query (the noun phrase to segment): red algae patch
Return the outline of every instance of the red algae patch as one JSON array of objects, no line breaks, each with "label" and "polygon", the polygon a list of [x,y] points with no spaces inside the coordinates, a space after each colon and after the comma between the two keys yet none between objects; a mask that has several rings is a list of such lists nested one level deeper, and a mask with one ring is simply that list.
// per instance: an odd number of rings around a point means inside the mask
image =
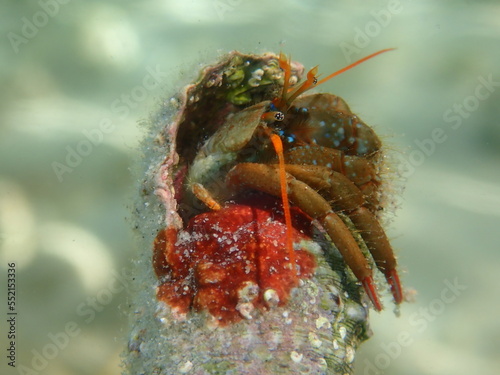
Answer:
[{"label": "red algae patch", "polygon": [[[311,240],[311,220],[297,208],[292,209],[293,228],[289,234],[285,225],[280,201],[274,198],[258,194],[248,199],[228,204],[220,210],[199,214],[190,220],[185,230],[178,232],[173,229],[164,229],[155,240],[153,265],[160,282],[157,292],[158,299],[169,305],[177,316],[185,316],[192,307],[197,311],[206,310],[222,325],[239,321],[243,318],[251,319],[257,310],[265,310],[277,305],[284,305],[288,300],[292,289],[297,286],[300,279],[309,278],[313,275],[316,264],[314,256],[310,253],[297,247],[301,240]],[[286,235],[291,235],[295,246],[295,271],[291,266],[286,247]]]}]

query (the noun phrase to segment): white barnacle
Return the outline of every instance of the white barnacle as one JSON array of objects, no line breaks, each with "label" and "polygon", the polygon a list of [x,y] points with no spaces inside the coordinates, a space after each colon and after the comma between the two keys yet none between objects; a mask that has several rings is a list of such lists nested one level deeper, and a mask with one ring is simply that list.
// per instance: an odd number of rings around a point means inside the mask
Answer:
[{"label": "white barnacle", "polygon": [[339,348],[339,347],[338,343],[336,339],[333,339],[332,343],[333,347],[334,350],[338,350]]},{"label": "white barnacle", "polygon": [[236,307],[236,310],[246,319],[251,320],[252,318],[251,312],[252,313],[254,309],[254,305],[250,302],[245,302],[243,303],[238,303]]},{"label": "white barnacle", "polygon": [[169,101],[170,105],[176,109],[180,108],[181,103],[180,102],[178,98],[172,97]]},{"label": "white barnacle", "polygon": [[303,358],[303,354],[301,353],[295,352],[297,351],[293,351],[290,353],[290,357],[295,363],[299,363],[301,362]]},{"label": "white barnacle", "polygon": [[347,332],[347,331],[346,327],[342,326],[339,329],[339,334],[342,340],[344,340],[346,336]]},{"label": "white barnacle", "polygon": [[247,281],[243,282],[241,287],[238,291],[238,298],[241,303],[248,302],[249,302],[255,299],[258,295],[259,291],[259,286],[254,282],[250,281]]},{"label": "white barnacle", "polygon": [[256,78],[260,80],[264,74],[264,70],[259,68],[260,69],[256,69],[252,74],[252,77]]},{"label": "white barnacle", "polygon": [[310,331],[308,337],[309,341],[314,348],[319,348],[322,344],[322,342],[316,334],[317,333],[311,332]]},{"label": "white barnacle", "polygon": [[316,319],[316,328],[319,329],[323,327],[328,328],[330,328],[330,323],[326,317],[320,316],[320,317]]},{"label": "white barnacle", "polygon": [[184,374],[188,373],[193,367],[193,363],[189,360],[179,365],[178,369],[179,373]]},{"label": "white barnacle", "polygon": [[345,357],[345,359],[347,363],[351,363],[354,361],[355,355],[355,351],[353,347],[349,346],[347,346],[345,350],[346,350]]},{"label": "white barnacle", "polygon": [[352,320],[360,322],[366,320],[367,316],[367,310],[362,306],[356,305],[352,305],[350,304],[345,310],[347,317]]},{"label": "white barnacle", "polygon": [[262,79],[262,77],[264,74],[264,70],[260,69],[256,69],[252,74],[252,76],[248,81],[248,85],[252,87],[256,87],[259,86]]},{"label": "white barnacle", "polygon": [[279,304],[280,300],[279,296],[276,290],[272,289],[268,289],[264,292],[263,297],[266,303],[270,306],[276,306]]}]

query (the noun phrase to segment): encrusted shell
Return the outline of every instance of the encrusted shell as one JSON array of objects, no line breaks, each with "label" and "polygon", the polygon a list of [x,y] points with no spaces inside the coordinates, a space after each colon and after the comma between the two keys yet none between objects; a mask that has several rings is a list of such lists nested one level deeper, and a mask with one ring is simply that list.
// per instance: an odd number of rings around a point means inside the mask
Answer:
[{"label": "encrusted shell", "polygon": [[[270,289],[263,296],[269,300],[269,310],[262,312],[251,311],[244,297],[238,307],[242,314],[253,317],[224,327],[211,324],[205,313],[187,313],[182,320],[165,304],[157,302],[154,291],[157,284],[150,263],[150,249],[153,237],[160,227],[183,228],[183,220],[178,211],[179,187],[186,170],[195,155],[198,143],[210,136],[229,114],[264,100],[270,100],[281,90],[283,78],[275,54],[249,55],[233,52],[221,58],[219,63],[204,68],[196,82],[185,87],[178,96],[171,99],[153,121],[153,130],[160,133],[156,146],[146,145],[153,165],[148,166],[143,191],[143,200],[137,207],[137,218],[144,234],[144,258],[138,262],[137,288],[140,292],[134,300],[133,326],[125,362],[126,374],[291,374],[351,374],[353,354],[359,343],[370,336],[367,320],[368,310],[357,282],[345,265],[338,251],[319,234],[316,240],[300,245],[315,256],[317,266],[313,277],[301,281],[301,286],[293,290],[287,305],[271,304],[276,297]],[[294,63],[292,73],[297,81],[304,70],[300,64]]]}]

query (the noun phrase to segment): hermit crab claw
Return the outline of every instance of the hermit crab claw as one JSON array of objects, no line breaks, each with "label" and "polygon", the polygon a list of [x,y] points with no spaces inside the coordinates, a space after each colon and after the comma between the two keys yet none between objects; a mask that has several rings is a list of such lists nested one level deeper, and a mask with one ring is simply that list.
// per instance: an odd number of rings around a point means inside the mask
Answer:
[{"label": "hermit crab claw", "polygon": [[[390,286],[394,301],[397,306],[403,302],[403,292],[399,278],[399,276],[396,269],[393,269],[384,273],[387,281]],[[378,297],[374,283],[373,278],[370,276],[361,281],[361,282],[367,294],[373,305],[377,311],[382,311],[383,307]]]},{"label": "hermit crab claw", "polygon": [[391,287],[391,291],[393,295],[395,303],[398,304],[402,303],[404,298],[402,287],[399,278],[399,276],[396,269],[388,270],[385,274],[387,281]]},{"label": "hermit crab claw", "polygon": [[361,282],[365,291],[367,294],[374,307],[377,311],[382,311],[383,307],[378,297],[372,276],[366,276]]}]

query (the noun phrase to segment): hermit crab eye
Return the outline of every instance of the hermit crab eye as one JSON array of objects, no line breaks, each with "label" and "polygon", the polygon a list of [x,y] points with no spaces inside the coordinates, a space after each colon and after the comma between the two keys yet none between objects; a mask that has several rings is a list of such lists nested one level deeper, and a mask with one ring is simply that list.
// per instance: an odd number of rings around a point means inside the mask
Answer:
[{"label": "hermit crab eye", "polygon": [[285,117],[283,113],[279,111],[276,111],[274,115],[274,119],[277,121],[283,121]]},{"label": "hermit crab eye", "polygon": [[284,113],[280,111],[272,111],[268,112],[265,112],[261,117],[262,120],[270,122],[275,121],[283,121],[285,117]]}]

